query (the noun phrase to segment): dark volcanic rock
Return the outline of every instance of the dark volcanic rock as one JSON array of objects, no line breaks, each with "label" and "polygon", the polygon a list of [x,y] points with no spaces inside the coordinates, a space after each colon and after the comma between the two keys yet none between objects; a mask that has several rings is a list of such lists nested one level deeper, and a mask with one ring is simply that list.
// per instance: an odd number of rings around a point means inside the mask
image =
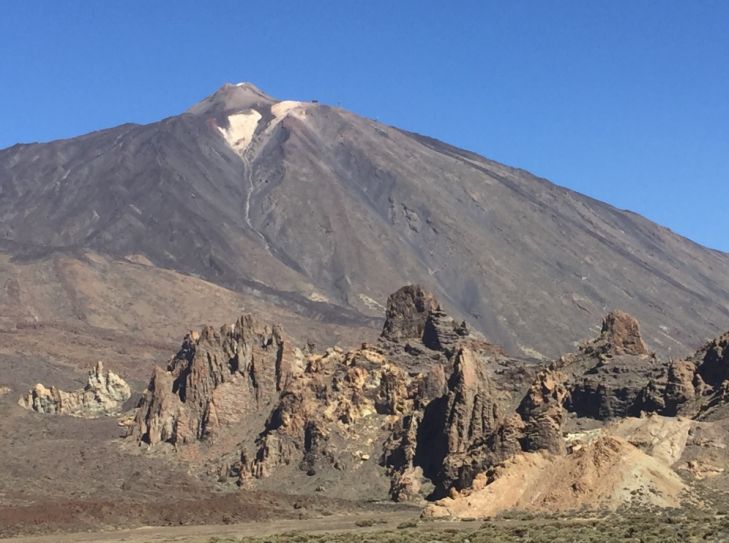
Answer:
[{"label": "dark volcanic rock", "polygon": [[563,404],[568,392],[564,384],[565,376],[559,372],[547,369],[541,372],[527,393],[517,410],[524,422],[524,429],[523,446],[526,451],[546,450],[555,454],[561,454],[565,452],[565,447],[562,433],[565,414]]},{"label": "dark volcanic rock", "polygon": [[569,410],[580,415],[602,420],[632,416],[640,416],[641,411],[646,410],[645,388],[652,382],[662,378],[665,368],[659,361],[649,356],[628,356],[622,355],[599,361],[582,375],[576,377],[571,381],[567,405]]},{"label": "dark volcanic rock", "polygon": [[693,357],[694,362],[698,364],[697,372],[704,383],[711,387],[717,387],[729,379],[729,333],[727,333],[710,342],[698,352]]},{"label": "dark volcanic rock", "polygon": [[426,291],[420,285],[409,285],[402,288],[388,297],[385,321],[382,332],[382,337],[394,341],[399,341],[405,339],[413,339],[422,340],[425,328],[425,324],[431,312],[439,307],[437,302],[432,294]]},{"label": "dark volcanic rock", "polygon": [[430,311],[425,322],[422,339],[424,345],[433,350],[452,351],[459,340],[473,334],[465,322],[458,323],[438,307]]}]

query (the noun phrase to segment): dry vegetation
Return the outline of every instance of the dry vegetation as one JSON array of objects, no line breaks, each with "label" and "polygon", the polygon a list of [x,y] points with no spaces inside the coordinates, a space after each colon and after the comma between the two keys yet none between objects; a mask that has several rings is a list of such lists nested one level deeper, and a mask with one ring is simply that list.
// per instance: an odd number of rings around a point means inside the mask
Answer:
[{"label": "dry vegetation", "polygon": [[264,537],[224,538],[211,538],[208,543],[346,543],[354,542],[369,543],[514,543],[518,542],[541,543],[608,543],[612,542],[665,543],[717,542],[729,541],[729,516],[705,516],[673,511],[668,513],[612,514],[594,518],[533,516],[526,514],[507,515],[484,523],[467,522],[449,523],[435,522],[403,523],[394,530],[367,531],[363,530],[337,533],[311,534],[299,532],[292,532]]}]

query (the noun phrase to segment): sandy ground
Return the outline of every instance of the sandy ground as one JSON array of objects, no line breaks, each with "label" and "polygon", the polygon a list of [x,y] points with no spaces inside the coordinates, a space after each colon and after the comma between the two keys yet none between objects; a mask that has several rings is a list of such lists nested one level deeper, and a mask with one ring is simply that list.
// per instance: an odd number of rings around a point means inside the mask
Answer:
[{"label": "sandy ground", "polygon": [[[419,510],[414,508],[411,512],[372,513],[340,515],[308,520],[284,520],[251,522],[231,525],[186,526],[174,527],[148,527],[110,532],[59,534],[15,537],[1,540],[10,543],[162,543],[166,542],[185,543],[208,543],[211,537],[231,537],[260,536],[297,531],[297,532],[318,533],[352,531],[377,531],[396,528],[401,522],[414,521],[419,517]],[[356,522],[373,521],[373,525],[369,527],[356,526]]]},{"label": "sandy ground", "polygon": [[650,416],[643,418],[629,418],[608,426],[596,434],[587,431],[585,441],[575,442],[571,453],[564,456],[556,456],[545,453],[523,453],[511,458],[495,470],[495,480],[487,483],[485,477],[476,479],[473,490],[442,499],[427,508],[426,513],[435,517],[488,517],[510,510],[547,511],[565,511],[583,508],[605,508],[613,510],[622,505],[631,502],[660,507],[679,507],[688,488],[672,467],[683,455],[692,421],[687,419]]}]

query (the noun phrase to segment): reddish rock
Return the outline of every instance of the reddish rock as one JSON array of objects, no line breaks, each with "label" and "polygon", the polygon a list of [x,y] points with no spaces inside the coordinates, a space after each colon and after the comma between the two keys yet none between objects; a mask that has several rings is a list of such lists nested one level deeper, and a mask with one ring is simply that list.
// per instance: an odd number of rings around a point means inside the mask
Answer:
[{"label": "reddish rock", "polygon": [[600,337],[589,345],[588,350],[606,355],[647,355],[649,352],[642,338],[638,321],[630,315],[622,311],[617,310],[609,313],[603,320]]}]

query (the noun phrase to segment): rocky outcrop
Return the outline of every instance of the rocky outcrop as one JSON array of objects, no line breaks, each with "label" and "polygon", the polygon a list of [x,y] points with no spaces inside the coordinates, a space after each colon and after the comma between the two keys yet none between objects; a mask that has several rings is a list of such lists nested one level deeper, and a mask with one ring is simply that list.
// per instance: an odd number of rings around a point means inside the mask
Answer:
[{"label": "rocky outcrop", "polygon": [[[578,355],[571,355],[572,366],[581,368],[581,375],[574,373],[566,403],[568,409],[580,415],[603,420],[608,419],[640,416],[641,412],[656,413],[668,416],[710,417],[722,412],[729,403],[729,333],[710,342],[691,357],[665,364],[646,350],[634,320],[621,313],[622,317],[607,317],[601,337],[585,346]],[[591,359],[595,360],[594,365],[588,367]]]},{"label": "rocky outcrop", "polygon": [[267,324],[249,315],[244,315],[235,324],[224,326],[217,330],[206,326],[200,333],[192,332],[186,336],[178,353],[169,363],[166,370],[156,369],[138,409],[132,432],[137,439],[152,445],[161,442],[180,444],[215,438],[222,429],[232,426],[254,413],[264,413],[268,411],[278,395],[303,368],[303,355],[284,334],[280,327]]},{"label": "rocky outcrop", "polygon": [[468,326],[464,321],[459,323],[449,316],[439,307],[430,311],[425,322],[422,339],[424,345],[430,349],[444,351],[452,351],[460,340],[474,335]]},{"label": "rocky outcrop", "polygon": [[427,486],[432,497],[445,495],[451,488],[460,489],[468,487],[476,476],[489,468],[492,464],[521,450],[520,443],[522,424],[518,417],[507,417],[499,395],[489,378],[489,367],[492,361],[481,353],[462,345],[454,356],[453,369],[444,393],[427,401],[421,398],[418,404],[424,407],[404,418],[385,444],[384,464],[388,467],[392,479],[391,497],[397,500],[408,499]]},{"label": "rocky outcrop", "polygon": [[582,345],[577,353],[563,356],[556,365],[565,375],[564,385],[569,389],[565,399],[565,408],[581,417],[605,420],[630,416],[639,416],[642,411],[656,411],[662,409],[666,375],[666,367],[647,348],[641,336],[638,322],[631,316],[621,311],[613,311],[604,318],[600,336]]},{"label": "rocky outcrop", "polygon": [[465,321],[458,322],[445,312],[438,303],[435,296],[418,285],[407,285],[388,297],[386,317],[380,337],[385,342],[403,343],[409,353],[419,354],[419,344],[430,350],[442,352],[449,358],[455,354],[459,344],[466,340],[478,342],[481,348],[490,348],[497,352],[504,354],[499,348],[490,344],[479,334],[474,332]]},{"label": "rocky outcrop", "polygon": [[328,470],[346,471],[352,464],[377,458],[380,454],[375,445],[382,440],[383,427],[388,427],[388,420],[395,420],[414,411],[414,403],[424,376],[408,375],[387,360],[376,347],[365,347],[345,353],[334,348],[323,355],[309,355],[305,370],[283,391],[277,404],[266,421],[264,430],[256,441],[253,453],[243,449],[239,463],[233,465],[233,474],[238,473],[240,484],[247,484],[253,479],[268,477],[283,467],[291,466],[309,475]]},{"label": "rocky outcrop", "polygon": [[434,296],[419,285],[409,285],[401,288],[387,299],[386,317],[382,332],[382,337],[389,340],[396,341],[407,339],[422,339],[425,325],[431,311],[438,309],[438,304]]},{"label": "rocky outcrop", "polygon": [[638,321],[630,315],[622,311],[617,310],[609,313],[603,320],[600,338],[589,344],[585,350],[587,353],[611,356],[620,355],[647,355],[649,352],[642,338]]},{"label": "rocky outcrop", "polygon": [[71,392],[67,392],[52,386],[48,388],[40,383],[19,400],[19,404],[24,407],[45,414],[69,415],[78,417],[93,418],[103,416],[116,415],[121,411],[122,405],[131,397],[131,390],[128,384],[118,375],[108,370],[104,370],[103,364],[100,360],[89,373],[87,383],[83,389]]},{"label": "rocky outcrop", "polygon": [[579,415],[600,420],[605,420],[630,416],[640,416],[641,411],[654,411],[660,408],[660,402],[649,389],[657,383],[665,379],[665,366],[655,359],[623,356],[599,362],[580,375],[574,377],[569,384],[569,394],[566,404],[569,410]]},{"label": "rocky outcrop", "polygon": [[703,383],[715,389],[719,387],[729,379],[729,332],[712,341],[707,344],[692,357],[692,361],[697,365],[697,373]]},{"label": "rocky outcrop", "polygon": [[[586,449],[600,454],[624,450],[610,440],[591,445],[591,433],[581,429],[605,427],[610,420],[653,413],[707,409],[706,397],[721,405],[726,391],[726,340],[712,343],[690,360],[662,364],[645,346],[635,319],[619,311],[605,317],[600,337],[583,344],[578,350],[546,365],[514,359],[445,313],[431,294],[416,286],[409,286],[390,296],[386,323],[379,342],[347,351],[334,347],[323,353],[297,351],[279,327],[245,316],[233,325],[189,334],[166,369],[157,368],[141,403],[131,432],[143,443],[170,442],[192,462],[206,461],[209,471],[250,488],[278,488],[279,481],[313,492],[326,490],[334,496],[379,499],[387,493],[395,501],[467,497],[491,484],[502,468],[526,458],[545,465],[584,467]],[[582,495],[586,483],[580,479],[573,491]]]},{"label": "rocky outcrop", "polygon": [[[281,329],[244,316],[234,325],[189,334],[166,369],[157,368],[142,400],[131,433],[142,443],[170,442],[182,450],[200,443],[216,444],[186,456],[212,459],[212,450],[221,456],[219,473],[234,478],[244,487],[270,477],[313,477],[327,480],[354,469],[385,470],[392,498],[403,500],[469,486],[474,476],[519,449],[523,423],[517,415],[509,416],[510,387],[494,387],[491,378],[504,379],[507,358],[503,352],[445,314],[432,295],[417,286],[403,288],[389,298],[387,320],[380,343],[345,352],[337,348],[305,356],[292,348]],[[234,456],[225,452],[234,447],[239,450]]]},{"label": "rocky outcrop", "polygon": [[703,418],[715,418],[727,412],[729,404],[729,332],[708,343],[688,359],[674,362],[670,365],[665,390],[665,414],[670,415],[680,414],[687,416]]},{"label": "rocky outcrop", "polygon": [[668,369],[667,382],[664,389],[663,400],[663,409],[660,410],[664,415],[674,416],[688,404],[693,402],[697,395],[697,389],[703,389],[703,382],[697,372],[696,366],[693,362],[684,360],[673,362]]},{"label": "rocky outcrop", "polygon": [[558,371],[547,369],[540,373],[519,406],[517,410],[524,423],[523,447],[525,451],[534,451],[545,450],[555,454],[564,454],[563,424],[565,415],[563,405],[568,392],[564,384],[565,376]]},{"label": "rocky outcrop", "polygon": [[456,356],[453,374],[449,382],[449,391],[445,408],[442,440],[445,446],[445,453],[441,469],[436,481],[442,492],[453,487],[460,489],[470,486],[475,476],[484,471],[491,465],[521,449],[512,421],[506,421],[493,386],[487,374],[485,360],[477,358],[474,352],[463,347]]}]

